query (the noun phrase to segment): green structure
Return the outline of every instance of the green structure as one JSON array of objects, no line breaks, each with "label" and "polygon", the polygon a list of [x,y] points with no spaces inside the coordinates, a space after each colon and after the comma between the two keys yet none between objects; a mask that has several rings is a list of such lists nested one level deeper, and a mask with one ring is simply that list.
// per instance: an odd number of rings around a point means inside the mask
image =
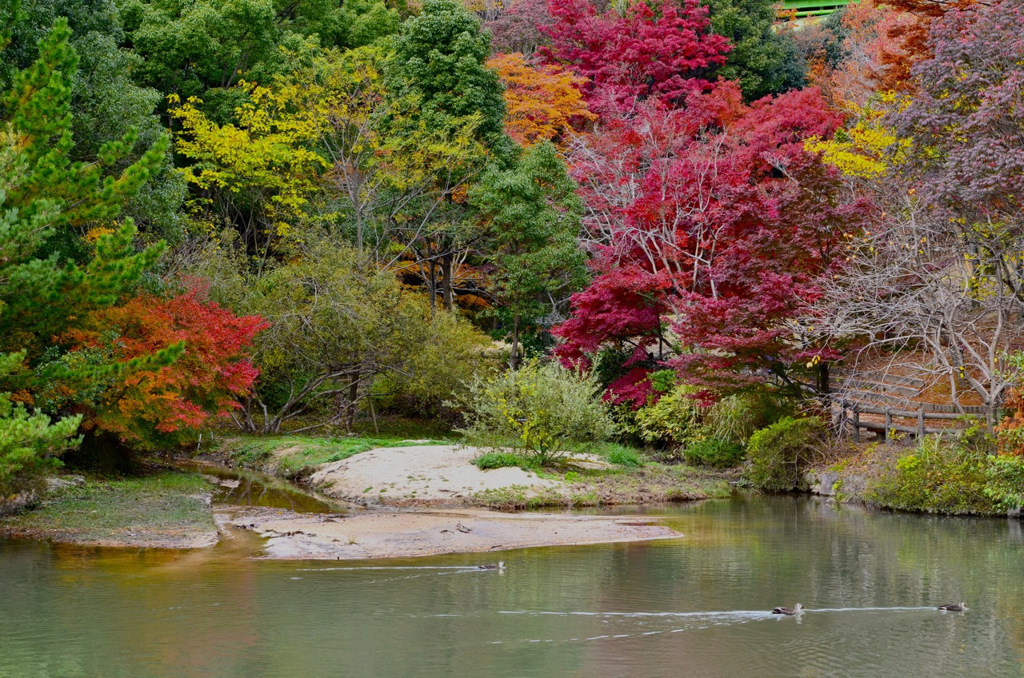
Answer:
[{"label": "green structure", "polygon": [[851,0],[784,0],[784,6],[785,10],[796,10],[796,18],[821,16],[829,14],[849,4]]}]

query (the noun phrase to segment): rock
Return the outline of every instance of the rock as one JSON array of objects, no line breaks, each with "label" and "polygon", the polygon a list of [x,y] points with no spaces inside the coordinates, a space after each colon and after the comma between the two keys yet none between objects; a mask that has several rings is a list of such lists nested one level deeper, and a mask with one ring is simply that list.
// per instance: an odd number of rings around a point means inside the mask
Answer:
[{"label": "rock", "polygon": [[46,478],[46,488],[47,492],[55,492],[70,487],[75,487],[85,485],[85,477],[78,475],[66,475],[64,476],[55,476]]},{"label": "rock", "polygon": [[39,503],[40,499],[39,495],[34,491],[31,490],[5,497],[0,496],[0,516],[11,514],[31,507]]}]

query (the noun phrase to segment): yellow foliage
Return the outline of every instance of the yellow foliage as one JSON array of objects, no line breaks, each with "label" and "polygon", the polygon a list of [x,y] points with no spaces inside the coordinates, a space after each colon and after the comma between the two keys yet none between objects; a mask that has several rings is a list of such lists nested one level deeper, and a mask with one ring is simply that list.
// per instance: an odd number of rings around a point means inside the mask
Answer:
[{"label": "yellow foliage", "polygon": [[893,92],[881,94],[877,102],[868,104],[862,107],[851,103],[853,115],[856,122],[852,127],[838,131],[832,139],[824,140],[819,137],[812,137],[805,142],[805,148],[811,152],[820,153],[825,162],[834,166],[847,176],[869,179],[879,178],[887,176],[892,165],[902,164],[910,144],[909,139],[899,137],[885,124],[883,117],[889,110],[906,107],[906,98]]}]

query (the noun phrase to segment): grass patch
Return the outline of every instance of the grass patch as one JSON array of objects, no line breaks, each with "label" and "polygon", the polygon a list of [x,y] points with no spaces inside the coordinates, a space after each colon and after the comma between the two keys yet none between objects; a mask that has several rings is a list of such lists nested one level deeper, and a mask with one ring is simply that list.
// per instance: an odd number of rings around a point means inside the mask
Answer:
[{"label": "grass patch", "polygon": [[521,455],[509,452],[488,452],[473,460],[473,464],[482,470],[488,470],[509,467],[517,467],[529,471],[535,471],[539,469],[539,466],[531,460]]},{"label": "grass patch", "polygon": [[579,469],[565,473],[563,486],[555,488],[534,488],[518,486],[489,490],[477,493],[472,497],[475,504],[502,510],[516,510],[549,507],[581,507],[687,501],[727,497],[731,492],[728,477],[723,474],[681,465],[666,465],[650,463],[642,467],[624,467],[613,469]]},{"label": "grass patch", "polygon": [[612,450],[608,453],[607,458],[610,463],[632,468],[637,468],[644,465],[644,461],[638,452],[630,448],[621,446],[617,446],[617,448]]},{"label": "grass patch", "polygon": [[199,474],[166,471],[138,477],[126,478],[87,477],[83,484],[67,486],[55,492],[37,509],[13,516],[0,523],[7,531],[47,536],[66,541],[81,542],[119,542],[149,546],[183,546],[191,539],[216,530],[207,500],[211,489],[207,480]]},{"label": "grass patch", "polygon": [[245,436],[229,439],[222,444],[221,449],[234,462],[242,466],[261,467],[272,461],[275,473],[289,477],[301,476],[319,465],[343,460],[368,450],[385,447],[400,447],[422,445],[451,444],[451,440],[442,440],[418,438],[347,436],[343,437],[324,437],[289,435]]}]

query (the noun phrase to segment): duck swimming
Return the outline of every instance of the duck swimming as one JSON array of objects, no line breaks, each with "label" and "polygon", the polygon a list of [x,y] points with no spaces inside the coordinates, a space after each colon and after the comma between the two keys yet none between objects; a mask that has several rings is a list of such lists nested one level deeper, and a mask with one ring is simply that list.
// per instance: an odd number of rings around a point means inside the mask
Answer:
[{"label": "duck swimming", "polygon": [[793,608],[783,607],[774,607],[771,614],[788,615],[790,616],[799,614],[803,612],[803,607],[801,603],[797,603]]},{"label": "duck swimming", "polygon": [[945,611],[958,611],[956,612],[964,611],[967,609],[964,601],[961,601],[959,604],[953,603],[939,606],[938,609]]},{"label": "duck swimming", "polygon": [[505,561],[500,561],[496,564],[483,564],[478,566],[478,569],[483,570],[496,570],[501,571],[505,570],[506,566]]}]

